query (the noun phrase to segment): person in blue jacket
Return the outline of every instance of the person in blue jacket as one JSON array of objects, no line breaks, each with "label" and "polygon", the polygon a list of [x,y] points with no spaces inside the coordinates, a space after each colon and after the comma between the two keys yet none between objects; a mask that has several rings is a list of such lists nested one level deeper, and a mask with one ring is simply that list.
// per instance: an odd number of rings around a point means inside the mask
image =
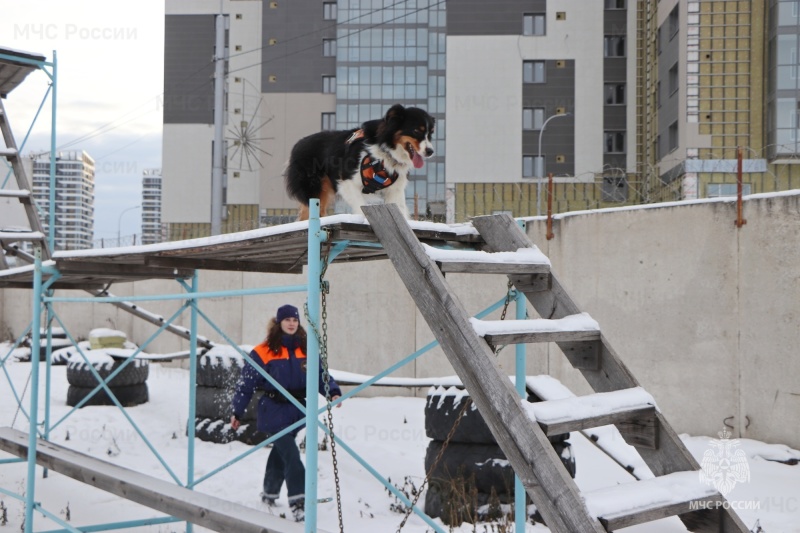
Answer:
[{"label": "person in blue jacket", "polygon": [[[232,402],[231,426],[236,431],[240,424],[239,420],[257,388],[261,387],[266,391],[258,402],[257,425],[259,431],[272,435],[279,432],[303,418],[303,413],[257,371],[253,365],[259,366],[305,406],[306,386],[306,333],[299,321],[298,308],[287,304],[278,309],[276,318],[270,320],[266,340],[254,348],[250,354],[251,364],[244,365]],[[287,486],[288,498],[295,520],[300,521],[304,519],[304,496],[305,470],[295,438],[303,424],[274,441],[267,463],[263,484],[262,501],[274,506],[285,480]],[[328,377],[331,401],[338,399],[342,393],[334,378]],[[324,395],[323,375],[320,367],[319,390]]]}]

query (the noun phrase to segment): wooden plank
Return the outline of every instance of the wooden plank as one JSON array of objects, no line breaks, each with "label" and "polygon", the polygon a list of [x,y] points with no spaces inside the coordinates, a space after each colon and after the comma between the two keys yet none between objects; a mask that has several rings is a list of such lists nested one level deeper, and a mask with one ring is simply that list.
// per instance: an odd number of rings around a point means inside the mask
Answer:
[{"label": "wooden plank", "polygon": [[540,264],[500,263],[491,263],[436,261],[436,264],[443,273],[461,273],[484,274],[544,274],[549,273],[549,265]]},{"label": "wooden plank", "polygon": [[550,436],[565,433],[587,429],[600,427],[605,425],[614,424],[640,419],[652,419],[655,415],[655,408],[651,406],[618,412],[560,422],[546,423],[548,422],[538,421],[546,435]]},{"label": "wooden plank", "polygon": [[486,343],[477,334],[469,321],[469,316],[460,301],[452,295],[441,273],[412,232],[397,206],[389,205],[366,206],[362,208],[393,264],[441,346],[525,488],[552,531],[557,533],[590,532],[603,532],[601,524],[589,516],[574,480],[570,477],[543,431],[527,417],[518,394],[508,379],[500,370],[493,354]]},{"label": "wooden plank", "polygon": [[261,262],[245,261],[226,261],[215,259],[203,259],[159,257],[147,257],[145,260],[145,265],[157,267],[168,267],[188,269],[232,271],[247,272],[278,273],[302,273],[302,265],[295,266]]},{"label": "wooden plank", "polygon": [[669,517],[689,513],[698,507],[703,505],[714,506],[723,499],[719,497],[710,497],[706,498],[700,498],[643,510],[634,513],[616,516],[602,517],[598,518],[605,528],[609,532],[636,525],[642,524]]},{"label": "wooden plank", "polygon": [[56,268],[63,274],[78,274],[85,277],[96,276],[106,278],[117,278],[134,277],[148,279],[164,279],[191,278],[194,273],[193,269],[186,268],[180,269],[151,267],[140,265],[134,265],[118,263],[105,264],[73,260],[60,260],[56,261]]},{"label": "wooden plank", "polygon": [[[239,533],[302,533],[305,526],[239,504],[187,489],[181,486],[97,459],[43,440],[37,440],[36,451],[36,461],[39,465],[110,493],[172,516],[215,531],[235,531]],[[28,434],[5,426],[0,429],[0,449],[21,458],[28,457]]]},{"label": "wooden plank", "polygon": [[[657,449],[640,448],[639,452],[655,476],[661,476],[675,472],[699,469],[699,465],[661,413],[657,412],[654,420],[658,427],[656,431]],[[577,366],[595,392],[604,392],[640,386],[638,382],[601,333],[600,348],[597,367],[588,369]],[[472,223],[476,227],[491,251],[512,251],[535,245],[508,214],[473,218]],[[558,319],[581,312],[579,308],[559,282],[556,276],[551,273],[551,290],[543,292],[522,291],[542,318]],[[730,524],[726,532],[737,531],[747,533],[748,529],[735,513],[729,509],[722,513],[724,517],[694,530],[698,533],[720,533],[720,520]],[[508,276],[514,282],[515,276]]]},{"label": "wooden plank", "polygon": [[542,332],[531,332],[496,334],[488,334],[483,337],[491,346],[514,344],[551,342],[577,342],[586,341],[591,342],[599,340],[600,336],[600,331],[546,331]]}]

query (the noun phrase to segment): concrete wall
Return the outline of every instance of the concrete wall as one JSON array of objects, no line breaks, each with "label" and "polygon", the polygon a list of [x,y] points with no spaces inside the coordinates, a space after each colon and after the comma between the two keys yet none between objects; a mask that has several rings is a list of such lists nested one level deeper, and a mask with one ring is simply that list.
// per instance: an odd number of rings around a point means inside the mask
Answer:
[{"label": "concrete wall", "polygon": [[[800,447],[800,393],[798,347],[800,343],[800,233],[800,191],[777,196],[753,197],[745,202],[746,226],[735,228],[736,206],[731,201],[709,201],[569,214],[555,219],[555,239],[546,241],[543,221],[528,221],[528,233],[550,258],[556,275],[579,305],[599,322],[608,340],[679,432],[715,436],[727,420],[736,435]],[[331,265],[327,277],[331,284],[328,306],[330,361],[333,368],[366,374],[378,373],[434,339],[388,261]],[[201,307],[236,343],[256,344],[262,340],[266,321],[284,301],[301,307],[304,293],[205,300]],[[140,344],[156,329],[107,305],[63,304],[56,308],[74,334],[85,336],[93,326],[123,329]],[[505,296],[506,280],[498,276],[449,275],[448,279],[468,311],[476,313]],[[551,373],[579,393],[590,392],[581,375],[569,367],[555,345],[528,346],[528,374]],[[245,287],[304,284],[303,276],[202,272],[199,288],[209,291]],[[30,323],[30,291],[7,290],[0,292],[0,331],[18,334]],[[434,349],[394,375],[419,377],[453,375],[453,370],[439,349]],[[117,294],[152,294],[181,292],[175,282],[148,282],[111,288]],[[186,343],[164,333],[148,351],[167,352],[186,348]],[[179,307],[175,302],[151,302],[143,306],[168,316]],[[500,366],[513,374],[513,349],[508,348],[500,354]],[[199,332],[216,340],[219,336],[203,323]],[[376,390],[379,394],[410,394],[400,389]],[[188,312],[177,323],[188,327]]]}]

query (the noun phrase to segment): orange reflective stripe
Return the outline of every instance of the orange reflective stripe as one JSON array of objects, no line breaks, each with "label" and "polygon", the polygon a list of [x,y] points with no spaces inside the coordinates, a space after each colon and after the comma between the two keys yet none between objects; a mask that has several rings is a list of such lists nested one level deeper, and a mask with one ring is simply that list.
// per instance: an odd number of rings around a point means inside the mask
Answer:
[{"label": "orange reflective stripe", "polygon": [[[289,359],[288,349],[286,347],[282,347],[280,352],[278,355],[270,349],[267,344],[263,343],[254,348],[254,350],[262,361],[264,365],[268,364],[270,361],[280,359]],[[306,359],[306,354],[299,348],[295,348],[295,357],[299,359]]]}]

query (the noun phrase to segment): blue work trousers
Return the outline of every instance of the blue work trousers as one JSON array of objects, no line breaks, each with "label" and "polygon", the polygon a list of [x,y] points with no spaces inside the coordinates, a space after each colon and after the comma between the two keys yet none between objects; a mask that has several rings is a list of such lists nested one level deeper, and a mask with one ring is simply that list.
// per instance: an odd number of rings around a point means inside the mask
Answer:
[{"label": "blue work trousers", "polygon": [[296,503],[304,501],[305,470],[295,438],[291,432],[273,442],[271,451],[267,462],[263,485],[264,494],[269,497],[277,499],[284,481],[287,485],[288,500],[290,505]]}]

